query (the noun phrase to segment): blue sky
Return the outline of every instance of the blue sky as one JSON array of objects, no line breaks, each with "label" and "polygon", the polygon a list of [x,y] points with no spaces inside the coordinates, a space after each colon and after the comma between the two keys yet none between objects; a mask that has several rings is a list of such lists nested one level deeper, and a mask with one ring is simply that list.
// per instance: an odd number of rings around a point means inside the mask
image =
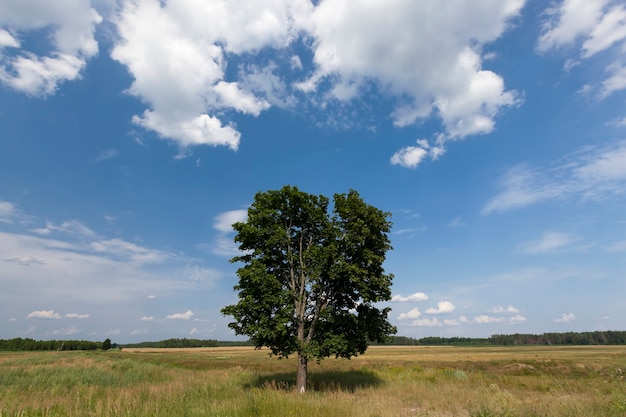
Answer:
[{"label": "blue sky", "polygon": [[227,260],[236,253],[231,224],[243,219],[255,193],[292,184],[307,192],[330,196],[355,188],[367,202],[393,214],[392,245],[384,267],[395,275],[390,317],[401,335],[483,337],[496,334],[626,329],[626,5],[612,0],[459,0],[452,7],[436,0],[259,0],[255,1],[59,0],[0,1],[0,338],[81,339],[131,342],[181,337],[235,340],[219,310],[235,301],[236,267]]}]

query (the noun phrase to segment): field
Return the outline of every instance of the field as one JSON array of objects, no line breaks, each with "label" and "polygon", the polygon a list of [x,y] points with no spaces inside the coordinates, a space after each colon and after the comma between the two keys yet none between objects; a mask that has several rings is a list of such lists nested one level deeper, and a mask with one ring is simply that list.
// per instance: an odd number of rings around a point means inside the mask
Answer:
[{"label": "field", "polygon": [[304,396],[294,392],[296,360],[269,358],[266,350],[256,351],[251,348],[161,349],[116,350],[105,352],[0,352],[0,417],[53,416],[308,416],[345,417],[360,416],[457,416],[480,417],[555,416],[626,416],[626,346],[564,347],[372,347],[363,355],[351,360],[331,359],[309,365],[309,390]]}]

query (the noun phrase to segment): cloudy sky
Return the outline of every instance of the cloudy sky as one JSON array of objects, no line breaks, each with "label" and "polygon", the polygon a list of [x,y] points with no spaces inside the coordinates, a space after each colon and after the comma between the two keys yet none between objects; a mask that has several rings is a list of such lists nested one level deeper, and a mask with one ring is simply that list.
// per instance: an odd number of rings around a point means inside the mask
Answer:
[{"label": "cloudy sky", "polygon": [[292,184],[307,192],[329,196],[355,188],[367,202],[393,214],[392,251],[387,255],[386,270],[395,275],[391,319],[401,335],[482,337],[500,333],[529,333],[626,329],[626,4],[611,0],[460,0],[448,3],[437,0],[91,0],[0,0],[0,338],[81,339],[132,342],[179,337],[234,340],[220,309],[235,301],[236,266],[227,261],[235,252],[231,223],[243,219],[255,193]]}]

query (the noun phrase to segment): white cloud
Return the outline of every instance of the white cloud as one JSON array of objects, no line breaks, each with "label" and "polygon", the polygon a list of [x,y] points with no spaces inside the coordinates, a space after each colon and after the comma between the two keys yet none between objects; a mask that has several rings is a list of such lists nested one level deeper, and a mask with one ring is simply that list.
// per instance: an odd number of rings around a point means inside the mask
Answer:
[{"label": "white cloud", "polygon": [[50,319],[60,319],[61,315],[57,313],[52,310],[41,310],[39,311],[34,311],[28,314],[26,318]]},{"label": "white cloud", "polygon": [[520,251],[531,254],[550,253],[565,249],[567,249],[576,239],[571,234],[558,232],[548,231],[550,232],[545,232],[541,238],[537,240],[532,240],[521,243],[518,247]]},{"label": "white cloud", "polygon": [[391,165],[399,165],[406,168],[416,168],[421,163],[424,158],[428,157],[432,160],[436,160],[445,153],[445,149],[443,145],[445,138],[443,135],[439,135],[438,144],[433,145],[425,139],[417,139],[417,146],[409,146],[401,149],[394,154],[390,159]]},{"label": "white cloud", "polygon": [[443,324],[436,318],[427,319],[429,318],[423,318],[425,319],[419,319],[415,320],[412,322],[412,326],[421,327],[433,327],[440,326]]},{"label": "white cloud", "polygon": [[[610,50],[610,63],[605,70],[610,76],[601,82],[599,98],[604,98],[619,90],[626,89],[626,68],[623,63],[622,54],[626,47],[626,6],[618,4],[613,5],[612,0],[564,0],[558,7],[548,9],[548,19],[545,23],[544,32],[539,39],[537,46],[539,51],[543,52],[575,44],[580,46],[580,59],[590,59],[600,52]],[[571,62],[578,63],[577,59],[571,59],[566,60],[566,70],[572,69]]]},{"label": "white cloud", "polygon": [[563,313],[560,318],[555,319],[555,322],[560,323],[568,323],[577,319],[573,313]]},{"label": "white cloud", "polygon": [[188,310],[184,313],[177,313],[166,316],[166,319],[183,320],[188,320],[195,314],[190,310]]},{"label": "white cloud", "polygon": [[154,321],[154,317],[152,316],[144,316],[139,319],[142,321]]},{"label": "white cloud", "polygon": [[425,301],[429,299],[428,295],[422,292],[418,292],[408,296],[396,295],[392,296],[391,302],[418,302]]},{"label": "white cloud", "polygon": [[[128,91],[145,102],[149,109],[134,118],[134,122],[184,147],[201,144],[222,145],[235,149],[239,146],[240,134],[229,120],[228,112],[233,110],[254,116],[273,105],[293,105],[299,92],[304,104],[325,107],[332,101],[347,105],[359,99],[365,91],[375,91],[393,99],[397,107],[391,115],[398,127],[435,115],[441,119],[445,140],[493,131],[495,118],[500,109],[519,103],[515,92],[507,91],[501,76],[482,67],[482,47],[500,37],[522,8],[525,0],[487,0],[458,2],[454,8],[443,8],[435,1],[383,0],[328,0],[314,4],[306,0],[261,0],[251,3],[216,0],[209,3],[197,0],[164,1],[150,0],[127,0],[115,20],[119,38],[112,51],[112,57],[127,67],[134,80]],[[305,68],[301,57],[286,52],[295,40],[305,38],[311,46],[314,66]],[[286,62],[249,65],[249,58],[264,49],[274,60]],[[291,84],[284,81],[292,76],[274,70],[280,63],[302,78]],[[236,56],[242,63],[236,73],[227,73],[228,60]],[[404,151],[404,163],[416,165],[417,149]]]},{"label": "white cloud", "polygon": [[538,41],[538,49],[543,52],[569,44],[582,37],[589,34],[598,23],[602,15],[602,10],[609,0],[563,0],[557,8],[551,8],[546,11],[549,18],[544,24],[544,30]]},{"label": "white cloud", "polygon": [[401,313],[397,318],[399,320],[412,319],[416,319],[420,317],[421,315],[420,311],[416,308],[413,309],[405,313]]},{"label": "white cloud", "polygon": [[5,201],[0,200],[0,222],[4,223],[13,224],[14,218],[18,215],[18,211],[15,205],[11,202]]},{"label": "white cloud", "polygon": [[65,314],[66,319],[67,318],[84,319],[86,319],[90,317],[90,314],[82,314],[72,313],[69,313]]},{"label": "white cloud", "polygon": [[501,317],[497,317],[486,315],[480,315],[475,317],[474,317],[473,321],[476,323],[481,324],[487,324],[503,322],[505,318]]},{"label": "white cloud", "polygon": [[275,48],[286,47],[296,36],[299,17],[308,7],[306,1],[264,0],[247,3],[218,0],[210,2],[191,0],[160,2],[156,0],[126,1],[116,21],[119,39],[112,52],[112,57],[127,67],[135,80],[128,92],[140,98],[151,107],[141,115],[134,118],[134,122],[157,133],[162,137],[173,140],[182,147],[201,144],[224,145],[236,150],[241,136],[235,126],[223,121],[223,112],[232,109],[255,116],[270,106],[268,102],[243,89],[237,81],[227,81],[225,72],[228,54],[255,53],[264,47]]},{"label": "white cloud", "polygon": [[509,307],[505,308],[501,306],[497,306],[490,310],[490,313],[498,314],[507,313],[514,314],[518,314],[519,310],[516,308],[512,306],[507,306]]},{"label": "white cloud", "polygon": [[428,314],[447,314],[452,313],[455,309],[455,307],[451,302],[447,301],[442,301],[437,303],[437,308],[430,308],[426,310],[427,315]]},{"label": "white cloud", "polygon": [[[53,238],[49,235],[34,236],[0,231],[0,286],[4,289],[0,294],[0,304],[10,302],[22,305],[34,305],[48,303],[50,299],[62,299],[68,303],[88,304],[98,308],[104,305],[111,306],[130,301],[145,300],[147,294],[174,293],[181,291],[193,291],[210,286],[221,275],[215,271],[203,267],[195,261],[166,252],[138,246],[121,240],[91,239],[82,235],[77,242],[73,242],[75,235],[59,234]],[[32,288],[38,289],[34,294]]]},{"label": "white cloud", "polygon": [[74,220],[70,220],[57,225],[51,222],[46,222],[46,227],[33,229],[31,231],[38,234],[43,235],[48,235],[54,232],[64,233],[65,234],[91,238],[96,236],[95,232],[78,221]]},{"label": "white cloud", "polygon": [[235,210],[229,211],[222,213],[215,217],[214,222],[214,229],[220,232],[225,233],[229,233],[234,231],[232,227],[234,223],[247,221],[247,217],[248,211],[244,209],[240,210]]},{"label": "white cloud", "polygon": [[[504,90],[502,79],[494,73],[481,68],[481,59],[477,52],[483,44],[497,39],[507,27],[507,22],[519,13],[524,2],[520,0],[459,2],[452,8],[441,8],[435,0],[416,2],[405,0],[383,1],[349,0],[327,0],[318,5],[311,16],[310,31],[316,42],[314,46],[314,61],[317,67],[305,85],[308,89],[319,88],[323,80],[332,80],[333,84],[363,83],[367,80],[374,80],[381,90],[386,90],[394,94],[407,96],[407,100],[399,105],[394,115],[397,125],[410,124],[434,111],[440,116],[449,137],[462,137],[469,134],[488,133],[493,127],[493,118],[500,107],[514,104],[514,94]],[[428,42],[415,42],[419,39],[428,39]]]},{"label": "white cloud", "polygon": [[613,196],[623,194],[626,184],[626,142],[622,141],[612,145],[603,147],[588,147],[566,157],[557,166],[541,168],[532,168],[527,165],[519,165],[507,171],[501,179],[499,184],[500,192],[486,203],[482,211],[485,214],[525,207],[542,202],[572,198],[576,198],[586,201],[602,201]]},{"label": "white cloud", "polygon": [[171,253],[145,248],[134,243],[125,241],[121,239],[109,239],[97,240],[90,243],[91,248],[96,252],[104,255],[126,260],[139,264],[148,264],[161,263],[174,257]]},{"label": "white cloud", "polygon": [[517,314],[514,316],[509,318],[509,323],[522,323],[526,321],[526,318],[523,316],[519,314]]},{"label": "white cloud", "polygon": [[234,223],[247,221],[247,210],[245,209],[222,212],[214,218],[213,228],[219,233],[212,243],[202,243],[195,246],[202,250],[226,258],[230,258],[241,254],[232,236],[234,230],[232,226]]},{"label": "white cloud", "polygon": [[391,157],[390,161],[392,165],[399,165],[406,168],[416,168],[419,164],[424,158],[427,154],[426,150],[420,147],[412,146],[408,146],[398,151]]},{"label": "white cloud", "polygon": [[[98,45],[94,37],[96,25],[102,21],[102,17],[91,7],[89,2],[78,0],[62,0],[47,2],[35,0],[22,0],[18,2],[0,2],[0,9],[0,82],[30,95],[36,96],[54,93],[60,83],[78,78],[88,59],[98,53]],[[44,56],[36,55],[33,51],[23,50],[19,41],[20,35],[27,35],[31,31],[50,30],[50,43]],[[9,56],[1,53],[4,47],[18,48],[17,54]]]},{"label": "white cloud", "polygon": [[582,46],[583,54],[583,58],[588,58],[601,51],[608,49],[614,44],[623,41],[626,37],[626,7],[622,5],[613,7],[604,14],[601,19],[593,29],[585,41]]}]

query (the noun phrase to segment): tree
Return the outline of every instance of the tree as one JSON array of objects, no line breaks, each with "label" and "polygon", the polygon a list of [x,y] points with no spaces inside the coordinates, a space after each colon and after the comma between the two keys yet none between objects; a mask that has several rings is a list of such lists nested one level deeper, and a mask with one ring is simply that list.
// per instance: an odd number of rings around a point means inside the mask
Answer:
[{"label": "tree", "polygon": [[108,337],[107,340],[106,338],[102,344],[102,350],[107,351],[105,350],[110,350],[112,347],[111,341]]},{"label": "tree", "polygon": [[283,357],[298,354],[296,385],[298,392],[305,393],[308,361],[312,359],[319,361],[329,356],[348,358],[364,353],[370,341],[382,342],[397,330],[387,320],[389,308],[378,309],[374,304],[391,299],[391,284],[393,275],[385,273],[382,265],[387,251],[391,248],[388,236],[391,226],[390,215],[364,202],[356,191],[351,190],[346,194],[335,194],[332,213],[328,212],[329,201],[327,197],[308,194],[291,185],[281,189],[257,193],[249,210],[247,221],[233,224],[241,254],[230,261],[244,264],[237,272],[239,280],[234,289],[238,291],[239,301],[222,309],[222,314],[233,316],[236,321],[229,324],[236,334],[248,335],[257,348],[267,346],[273,355]]}]

